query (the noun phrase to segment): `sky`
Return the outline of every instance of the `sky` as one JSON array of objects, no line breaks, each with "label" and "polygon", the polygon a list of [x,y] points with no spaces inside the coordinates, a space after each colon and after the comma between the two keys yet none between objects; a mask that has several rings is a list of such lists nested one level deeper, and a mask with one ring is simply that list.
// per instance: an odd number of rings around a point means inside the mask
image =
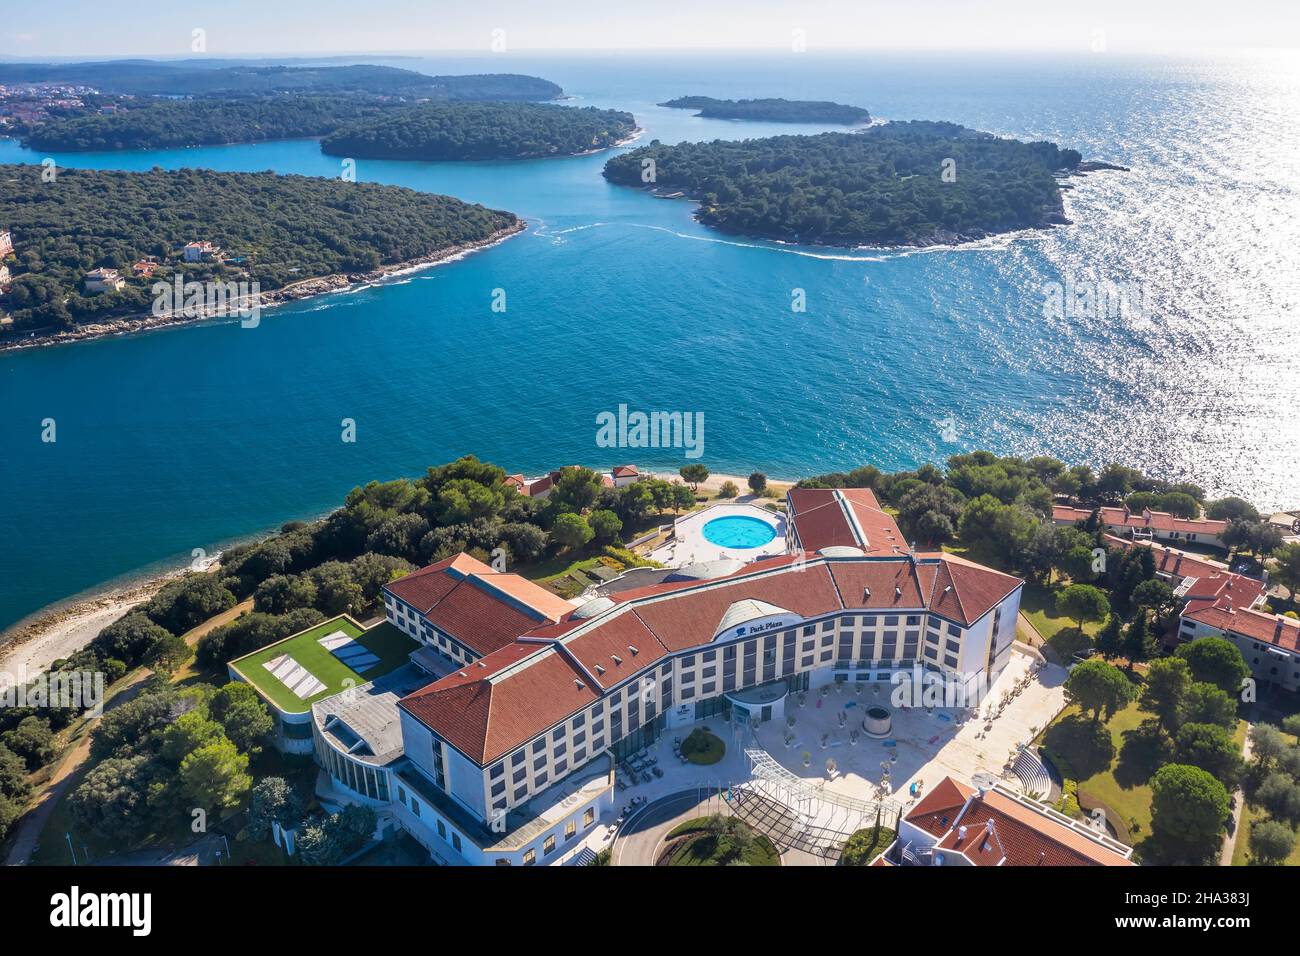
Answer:
[{"label": "sky", "polygon": [[192,55],[194,30],[203,30],[207,56],[452,52],[483,53],[497,48],[537,51],[656,49],[789,49],[801,42],[806,51],[855,49],[950,49],[1088,51],[1099,45],[1119,53],[1194,53],[1233,48],[1300,48],[1300,0],[1086,0],[1082,4],[1043,0],[575,0],[268,0],[224,0],[215,4],[145,3],[138,0],[6,0],[0,23],[0,56],[21,58],[137,56],[183,57]]}]

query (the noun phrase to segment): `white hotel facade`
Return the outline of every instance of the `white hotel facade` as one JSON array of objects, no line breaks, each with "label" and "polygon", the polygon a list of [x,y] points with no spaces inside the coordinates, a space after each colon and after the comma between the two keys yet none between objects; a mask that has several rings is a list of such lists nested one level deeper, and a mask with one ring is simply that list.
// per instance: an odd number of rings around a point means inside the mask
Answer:
[{"label": "white hotel facade", "polygon": [[[791,493],[790,512],[798,551],[744,565],[721,563],[680,569],[657,584],[609,594],[577,607],[515,575],[499,573],[465,554],[440,562],[384,587],[386,618],[421,644],[411,659],[430,679],[420,688],[360,688],[364,706],[314,706],[317,755],[337,788],[391,812],[393,818],[440,862],[456,865],[542,865],[557,861],[614,806],[616,760],[647,745],[665,731],[708,718],[780,719],[786,695],[838,681],[890,681],[897,671],[920,668],[942,676],[976,695],[1004,669],[1011,655],[1023,581],[950,555],[912,552],[869,491],[798,490]],[[385,778],[359,794],[348,787],[350,760]]]}]

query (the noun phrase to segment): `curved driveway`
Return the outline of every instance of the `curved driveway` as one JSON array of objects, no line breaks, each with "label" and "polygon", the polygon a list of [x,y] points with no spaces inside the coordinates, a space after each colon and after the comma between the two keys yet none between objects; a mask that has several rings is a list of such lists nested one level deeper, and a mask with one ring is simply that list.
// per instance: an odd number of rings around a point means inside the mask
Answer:
[{"label": "curved driveway", "polygon": [[711,813],[729,814],[726,804],[715,795],[700,801],[700,789],[693,788],[669,795],[647,805],[631,816],[620,829],[612,851],[611,864],[618,866],[653,866],[663,839],[673,827],[686,820]]}]

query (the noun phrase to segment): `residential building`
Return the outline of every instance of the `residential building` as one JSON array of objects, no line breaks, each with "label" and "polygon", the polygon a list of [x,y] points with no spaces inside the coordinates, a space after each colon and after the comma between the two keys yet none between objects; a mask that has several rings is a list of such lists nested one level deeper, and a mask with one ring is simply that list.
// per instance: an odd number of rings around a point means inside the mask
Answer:
[{"label": "residential building", "polygon": [[189,263],[194,263],[213,260],[220,251],[219,247],[208,241],[195,241],[187,244],[183,250],[184,260]]},{"label": "residential building", "polygon": [[1256,681],[1265,688],[1278,688],[1292,692],[1300,691],[1300,621],[1222,599],[1213,601],[1189,599],[1180,616],[1179,639],[1185,641],[1213,636],[1227,639],[1240,650]]},{"label": "residential building", "polygon": [[1132,866],[1132,849],[1087,823],[1067,816],[999,784],[987,789],[967,786],[946,776],[901,819],[896,842],[875,862],[880,865],[979,866]]},{"label": "residential building", "polygon": [[84,275],[84,286],[87,294],[96,294],[109,291],[117,291],[125,287],[125,281],[115,269],[98,268]]},{"label": "residential building", "polygon": [[14,248],[10,231],[8,230],[0,230],[0,259],[12,254]]},{"label": "residential building", "polygon": [[[1125,507],[1100,507],[1100,517],[1107,531],[1113,534],[1135,540],[1161,539],[1166,541],[1209,544],[1220,548],[1225,547],[1222,538],[1227,526],[1227,521],[1181,518],[1166,512],[1158,512],[1145,509],[1138,514]],[[1058,504],[1053,506],[1053,520],[1056,525],[1069,525],[1088,520],[1093,512],[1089,509]]]}]

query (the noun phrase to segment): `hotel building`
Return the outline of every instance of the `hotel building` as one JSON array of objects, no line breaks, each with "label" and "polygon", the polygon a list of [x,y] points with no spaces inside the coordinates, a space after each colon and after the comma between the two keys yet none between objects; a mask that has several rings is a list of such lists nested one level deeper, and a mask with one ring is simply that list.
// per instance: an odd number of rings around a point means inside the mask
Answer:
[{"label": "hotel building", "polygon": [[[1156,539],[1178,542],[1200,543],[1223,547],[1222,537],[1228,522],[1219,520],[1181,518],[1169,513],[1144,509],[1139,515],[1125,507],[1103,507],[1099,509],[1101,521],[1109,533],[1140,541]],[[1057,504],[1053,508],[1053,520],[1056,525],[1070,525],[1089,519],[1093,512],[1089,509]]]},{"label": "hotel building", "polygon": [[[785,695],[839,681],[889,681],[897,671],[920,667],[949,677],[977,696],[1010,660],[1023,581],[950,555],[911,552],[870,492],[835,492],[810,498],[793,492],[796,552],[749,563],[715,562],[576,606],[513,574],[500,573],[464,554],[431,565],[384,587],[386,621],[420,644],[410,660],[429,677],[412,691],[407,675],[387,678],[313,705],[317,755],[336,787],[370,801],[388,801],[395,821],[441,861],[452,864],[529,865],[556,862],[613,806],[615,762],[654,741],[663,731],[712,717],[763,721],[782,717]],[[365,780],[360,792],[348,781]]]}]

